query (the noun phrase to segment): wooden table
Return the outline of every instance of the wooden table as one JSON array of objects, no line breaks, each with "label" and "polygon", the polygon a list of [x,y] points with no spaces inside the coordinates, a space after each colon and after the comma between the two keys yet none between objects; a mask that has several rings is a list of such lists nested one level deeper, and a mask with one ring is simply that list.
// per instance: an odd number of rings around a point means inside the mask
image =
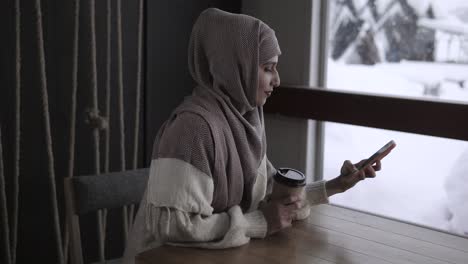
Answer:
[{"label": "wooden table", "polygon": [[153,264],[180,263],[201,264],[220,263],[224,264],[235,263],[247,264],[252,263],[319,263],[368,263],[372,264],[387,263],[453,263],[468,264],[468,238],[437,231],[418,226],[331,205],[321,205],[313,208],[310,217],[306,220],[294,223],[293,227],[264,239],[254,239],[248,244],[237,248],[221,250],[212,250],[172,247],[166,246],[147,251],[137,256],[136,263],[143,264]]}]

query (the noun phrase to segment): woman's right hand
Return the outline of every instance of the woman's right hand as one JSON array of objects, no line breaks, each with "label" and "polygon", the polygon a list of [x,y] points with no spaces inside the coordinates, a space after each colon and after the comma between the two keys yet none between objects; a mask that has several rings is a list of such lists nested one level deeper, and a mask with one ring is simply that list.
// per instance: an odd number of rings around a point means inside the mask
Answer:
[{"label": "woman's right hand", "polygon": [[267,235],[273,234],[285,228],[290,227],[293,219],[295,219],[296,213],[301,206],[302,202],[301,198],[296,196],[291,196],[281,200],[270,200],[267,202],[262,204],[259,209],[263,213],[265,218],[267,222],[268,228]]}]

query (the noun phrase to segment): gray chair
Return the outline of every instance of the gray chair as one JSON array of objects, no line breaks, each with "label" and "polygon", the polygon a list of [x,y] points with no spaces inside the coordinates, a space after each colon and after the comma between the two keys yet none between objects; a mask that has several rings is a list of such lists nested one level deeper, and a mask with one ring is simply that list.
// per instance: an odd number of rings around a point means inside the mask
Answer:
[{"label": "gray chair", "polygon": [[[70,234],[70,252],[72,264],[83,264],[83,257],[79,219],[80,216],[92,212],[96,212],[101,209],[107,209],[120,208],[126,205],[139,204],[145,190],[149,172],[149,168],[135,170],[88,176],[78,176],[64,179],[64,190],[66,211]],[[119,263],[119,259],[105,261],[108,263]]]}]

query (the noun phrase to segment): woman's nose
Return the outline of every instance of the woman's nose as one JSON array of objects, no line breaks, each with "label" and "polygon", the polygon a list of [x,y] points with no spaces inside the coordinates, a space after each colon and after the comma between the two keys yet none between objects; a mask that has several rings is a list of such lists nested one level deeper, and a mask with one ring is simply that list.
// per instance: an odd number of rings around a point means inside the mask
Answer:
[{"label": "woman's nose", "polygon": [[280,77],[278,72],[276,72],[275,77],[273,79],[273,86],[276,87],[280,86]]}]

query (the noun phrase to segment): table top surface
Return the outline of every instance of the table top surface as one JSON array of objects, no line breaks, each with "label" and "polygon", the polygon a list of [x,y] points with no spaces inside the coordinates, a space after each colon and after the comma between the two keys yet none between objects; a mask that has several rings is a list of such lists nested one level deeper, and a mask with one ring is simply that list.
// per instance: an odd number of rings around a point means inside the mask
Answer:
[{"label": "table top surface", "polygon": [[161,263],[173,264],[180,263],[202,264],[219,263],[225,264],[236,263],[320,263],[369,263],[373,264],[386,263],[421,263],[428,264],[435,263],[468,264],[468,238],[463,237],[386,218],[332,205],[321,205],[312,207],[311,214],[308,219],[294,223],[292,227],[264,239],[253,239],[246,245],[232,249],[213,250],[164,246],[147,251],[137,256],[136,263],[142,264]]}]

